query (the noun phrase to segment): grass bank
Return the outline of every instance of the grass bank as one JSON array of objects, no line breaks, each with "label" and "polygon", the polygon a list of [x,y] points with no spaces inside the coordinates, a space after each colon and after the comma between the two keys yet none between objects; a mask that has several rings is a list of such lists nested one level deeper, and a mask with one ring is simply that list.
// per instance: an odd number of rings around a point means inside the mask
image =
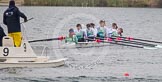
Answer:
[{"label": "grass bank", "polygon": [[90,7],[159,7],[160,4],[158,3],[162,2],[162,0],[24,0],[25,4],[24,2],[24,5],[31,6],[75,6]]}]

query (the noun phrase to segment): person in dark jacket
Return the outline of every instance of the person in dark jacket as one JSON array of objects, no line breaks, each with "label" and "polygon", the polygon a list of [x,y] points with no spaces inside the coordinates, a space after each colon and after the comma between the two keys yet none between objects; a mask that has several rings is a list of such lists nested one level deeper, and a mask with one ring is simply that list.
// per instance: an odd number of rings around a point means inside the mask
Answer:
[{"label": "person in dark jacket", "polygon": [[2,46],[2,40],[5,35],[6,37],[6,34],[5,34],[3,29],[0,25],[0,46]]},{"label": "person in dark jacket", "polygon": [[15,1],[13,0],[11,0],[9,3],[9,8],[4,12],[3,17],[3,22],[6,26],[7,24],[8,30],[8,35],[13,38],[14,42],[14,44],[16,47],[20,47],[22,38],[21,29],[20,21],[20,17],[23,18],[24,18],[24,22],[27,22],[27,17],[21,12],[19,10],[15,5]]}]

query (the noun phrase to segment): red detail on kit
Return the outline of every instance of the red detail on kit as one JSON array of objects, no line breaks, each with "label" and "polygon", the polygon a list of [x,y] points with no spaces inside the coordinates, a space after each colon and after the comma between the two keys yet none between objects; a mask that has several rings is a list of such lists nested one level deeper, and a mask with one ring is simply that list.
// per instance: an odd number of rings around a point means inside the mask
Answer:
[{"label": "red detail on kit", "polygon": [[135,39],[131,37],[126,37],[126,41],[127,40],[131,41]]},{"label": "red detail on kit", "polygon": [[129,75],[129,73],[124,73],[124,76],[128,77]]},{"label": "red detail on kit", "polygon": [[58,36],[58,40],[62,40],[61,41],[65,39],[65,37],[64,36],[60,36],[59,38]]},{"label": "red detail on kit", "polygon": [[112,40],[112,38],[107,38],[107,41],[111,42]]},{"label": "red detail on kit", "polygon": [[130,40],[129,37],[128,38],[127,36],[125,40]]},{"label": "red detail on kit", "polygon": [[99,43],[102,41],[100,39],[96,39],[96,42]]},{"label": "red detail on kit", "polygon": [[130,41],[134,40],[134,38],[130,37]]},{"label": "red detail on kit", "polygon": [[119,37],[116,38],[117,41],[121,41],[123,39]]}]

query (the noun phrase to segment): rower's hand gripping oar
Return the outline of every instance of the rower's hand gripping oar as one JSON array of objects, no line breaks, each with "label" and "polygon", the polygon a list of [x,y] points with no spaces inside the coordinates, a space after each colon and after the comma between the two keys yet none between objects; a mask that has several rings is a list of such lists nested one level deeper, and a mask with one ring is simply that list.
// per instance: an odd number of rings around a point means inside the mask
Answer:
[{"label": "rower's hand gripping oar", "polygon": [[51,41],[57,40],[61,40],[61,41],[65,39],[65,37],[63,36],[59,36],[61,37],[55,38],[45,39],[35,40],[27,41],[30,43],[38,42]]}]

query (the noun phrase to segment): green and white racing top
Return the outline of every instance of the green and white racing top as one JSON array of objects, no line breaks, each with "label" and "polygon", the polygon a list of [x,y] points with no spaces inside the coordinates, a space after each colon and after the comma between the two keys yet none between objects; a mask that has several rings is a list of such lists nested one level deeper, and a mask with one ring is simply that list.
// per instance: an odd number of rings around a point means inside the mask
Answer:
[{"label": "green and white racing top", "polygon": [[112,37],[115,36],[122,36],[116,32],[118,31],[113,31],[112,33]]},{"label": "green and white racing top", "polygon": [[79,39],[84,38],[84,30],[83,32],[80,28],[79,32],[77,29],[75,32],[77,38]]},{"label": "green and white racing top", "polygon": [[104,38],[106,34],[106,29],[103,27],[99,27],[98,29],[97,27],[97,32],[98,30],[97,34],[100,38]]},{"label": "green and white racing top", "polygon": [[86,30],[87,34],[86,32],[87,36],[87,37],[94,36],[93,30],[91,29],[87,30],[89,29]]},{"label": "green and white racing top", "polygon": [[65,43],[76,43],[77,45],[78,41],[78,37],[77,39],[76,35],[73,35],[73,37],[66,37],[65,39]]}]

